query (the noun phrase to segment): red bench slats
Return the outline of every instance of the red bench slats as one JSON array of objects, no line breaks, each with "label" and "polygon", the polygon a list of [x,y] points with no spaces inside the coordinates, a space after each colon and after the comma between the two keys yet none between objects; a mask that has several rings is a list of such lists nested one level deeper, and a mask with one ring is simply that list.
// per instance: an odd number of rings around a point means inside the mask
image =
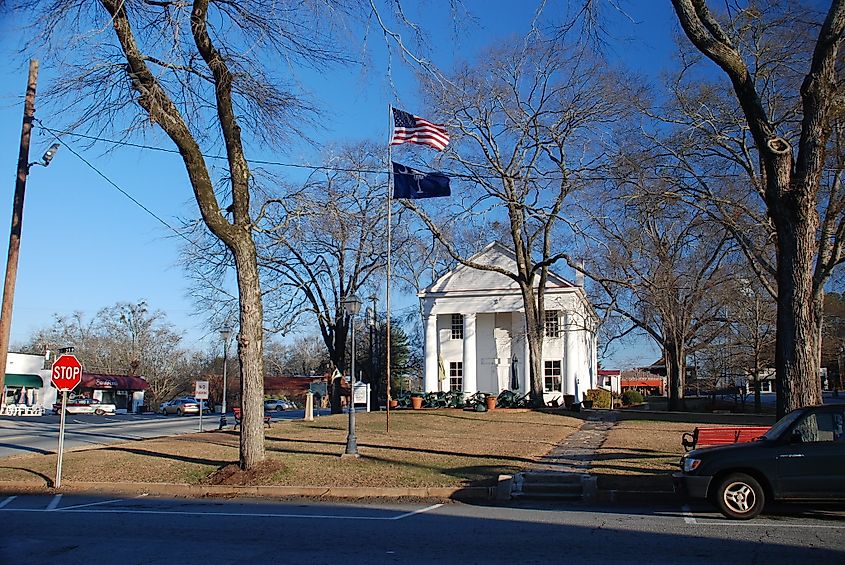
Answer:
[{"label": "red bench slats", "polygon": [[705,446],[723,445],[748,442],[756,439],[765,434],[769,429],[769,427],[757,426],[735,426],[733,427],[727,426],[725,427],[712,427],[708,428],[702,427],[695,428],[694,432],[683,434],[682,443],[687,450]]}]

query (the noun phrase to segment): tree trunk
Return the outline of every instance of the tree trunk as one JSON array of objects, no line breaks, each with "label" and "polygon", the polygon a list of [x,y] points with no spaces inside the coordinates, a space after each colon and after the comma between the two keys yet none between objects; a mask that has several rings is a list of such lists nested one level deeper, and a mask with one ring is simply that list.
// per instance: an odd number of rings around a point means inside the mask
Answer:
[{"label": "tree trunk", "polygon": [[[340,321],[335,324],[334,329],[331,335],[333,340],[329,345],[331,360],[335,367],[341,374],[345,375],[347,370],[346,355],[346,339],[348,331],[348,325]],[[341,396],[342,398],[341,379],[332,378],[329,400],[331,414],[342,414]],[[337,318],[339,321],[343,319],[344,314],[339,314]]]},{"label": "tree trunk", "polygon": [[788,220],[778,223],[778,287],[776,353],[777,413],[780,418],[786,413],[802,406],[817,405],[822,403],[819,375],[819,363],[821,312],[820,302],[823,298],[822,288],[814,292],[813,278],[815,254],[815,234],[817,221],[813,220],[816,212],[811,208],[808,217],[800,217],[800,213],[794,212]]},{"label": "tree trunk", "polygon": [[241,243],[238,250],[234,254],[236,263],[240,310],[240,333],[238,339],[238,354],[241,373],[241,405],[242,415],[240,439],[240,467],[246,470],[265,459],[264,433],[264,414],[263,399],[264,395],[263,368],[263,310],[260,286],[254,247],[250,239]]},{"label": "tree trunk", "polygon": [[543,376],[542,365],[544,330],[543,326],[539,322],[539,310],[533,288],[527,285],[521,285],[521,289],[525,311],[525,320],[526,338],[528,343],[529,355],[527,366],[529,370],[530,396],[531,407],[539,408],[545,406],[543,391]]},{"label": "tree trunk", "polygon": [[685,378],[685,364],[684,359],[685,355],[683,345],[678,343],[668,342],[664,346],[664,360],[666,368],[669,391],[669,396],[668,407],[669,411],[679,411],[684,410],[685,406],[684,398]]}]

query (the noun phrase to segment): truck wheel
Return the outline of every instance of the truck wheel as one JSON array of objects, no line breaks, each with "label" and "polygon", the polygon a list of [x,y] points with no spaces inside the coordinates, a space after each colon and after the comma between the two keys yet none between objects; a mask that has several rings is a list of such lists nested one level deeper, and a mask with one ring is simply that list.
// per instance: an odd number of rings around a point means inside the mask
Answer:
[{"label": "truck wheel", "polygon": [[753,518],[761,512],[765,503],[765,495],[763,489],[756,479],[744,473],[734,473],[723,479],[719,484],[714,497],[714,502],[721,513],[728,518],[745,520]]},{"label": "truck wheel", "polygon": [[98,407],[95,411],[95,414],[100,416],[105,414],[105,412],[103,409],[99,408]]}]

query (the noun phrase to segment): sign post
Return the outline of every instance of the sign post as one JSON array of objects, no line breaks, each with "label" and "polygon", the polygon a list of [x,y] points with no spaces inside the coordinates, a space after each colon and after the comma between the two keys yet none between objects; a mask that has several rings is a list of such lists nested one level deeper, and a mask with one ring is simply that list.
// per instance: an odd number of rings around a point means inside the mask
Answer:
[{"label": "sign post", "polygon": [[81,364],[74,355],[64,354],[59,356],[53,364],[51,370],[51,382],[62,394],[61,414],[59,436],[57,464],[55,487],[58,488],[61,486],[61,480],[66,413],[67,395],[68,391],[72,391],[81,382],[82,368]]},{"label": "sign post", "polygon": [[209,397],[209,381],[195,381],[195,398],[198,402],[199,406],[199,432],[203,431],[202,423],[203,409],[203,400],[207,400]]}]

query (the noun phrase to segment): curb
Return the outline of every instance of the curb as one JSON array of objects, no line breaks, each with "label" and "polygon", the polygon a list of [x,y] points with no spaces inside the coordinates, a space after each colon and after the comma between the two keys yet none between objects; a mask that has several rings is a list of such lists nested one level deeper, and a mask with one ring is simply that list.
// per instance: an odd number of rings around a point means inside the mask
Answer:
[{"label": "curb", "polygon": [[[88,493],[126,495],[144,495],[201,498],[212,497],[258,497],[336,499],[398,499],[402,498],[423,499],[490,501],[505,502],[509,500],[511,476],[501,475],[496,487],[333,487],[267,486],[198,485],[171,483],[134,483],[66,482],[59,490],[41,483],[21,481],[0,481],[0,494],[39,494]],[[584,500],[588,502],[611,503],[655,503],[662,504],[679,503],[683,497],[672,491],[634,491],[597,489]]]},{"label": "curb", "polygon": [[286,498],[291,497],[355,499],[380,498],[415,498],[424,499],[489,500],[494,497],[495,487],[321,487],[203,485],[160,483],[128,483],[66,482],[58,489],[39,483],[16,481],[0,482],[0,493],[6,494],[19,493],[102,493],[130,495],[142,494],[164,496],[201,497],[273,497]]},{"label": "curb", "polygon": [[678,503],[683,499],[680,495],[673,491],[635,491],[613,490],[598,490],[596,494],[596,501],[608,503],[656,503],[661,504]]}]

